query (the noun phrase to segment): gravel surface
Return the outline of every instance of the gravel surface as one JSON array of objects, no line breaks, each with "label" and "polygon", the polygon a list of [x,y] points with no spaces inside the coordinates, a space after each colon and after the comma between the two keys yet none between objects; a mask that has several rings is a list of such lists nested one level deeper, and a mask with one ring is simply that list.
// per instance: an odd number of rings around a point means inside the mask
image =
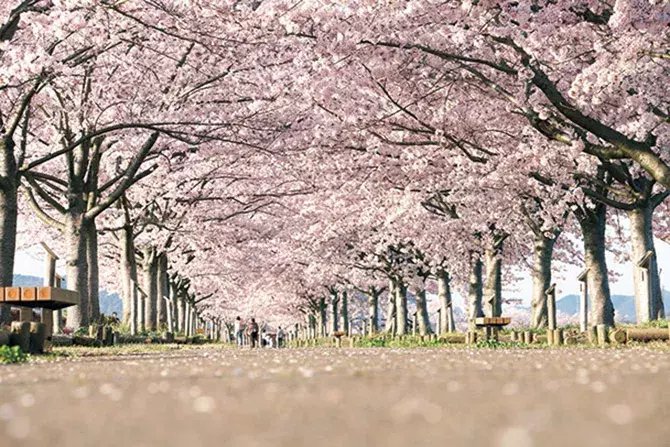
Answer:
[{"label": "gravel surface", "polygon": [[670,352],[641,348],[613,349],[500,350],[439,348],[433,349],[328,349],[240,350],[210,347],[153,353],[64,359],[49,363],[0,366],[0,446],[117,446],[128,447],[155,446],[207,447],[212,446],[452,446],[456,445],[521,447],[536,446],[670,446]]}]

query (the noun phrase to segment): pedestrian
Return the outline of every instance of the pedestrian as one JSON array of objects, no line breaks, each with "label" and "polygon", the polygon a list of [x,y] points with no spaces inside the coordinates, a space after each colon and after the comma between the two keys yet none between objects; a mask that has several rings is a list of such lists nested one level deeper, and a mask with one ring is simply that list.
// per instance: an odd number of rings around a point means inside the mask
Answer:
[{"label": "pedestrian", "polygon": [[254,318],[251,318],[251,319],[247,326],[247,334],[250,338],[251,344],[251,348],[257,347],[256,346],[258,342],[259,328],[259,327]]},{"label": "pedestrian", "polygon": [[242,346],[243,342],[243,331],[241,317],[239,316],[238,315],[234,323],[234,330],[235,338],[237,346]]},{"label": "pedestrian", "polygon": [[276,333],[277,343],[277,348],[281,348],[283,345],[284,333],[281,327],[279,325]]}]

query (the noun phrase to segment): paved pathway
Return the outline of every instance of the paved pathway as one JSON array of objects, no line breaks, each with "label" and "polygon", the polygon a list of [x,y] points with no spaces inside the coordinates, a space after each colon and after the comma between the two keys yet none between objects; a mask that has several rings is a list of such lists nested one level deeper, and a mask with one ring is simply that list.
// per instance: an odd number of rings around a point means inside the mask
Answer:
[{"label": "paved pathway", "polygon": [[70,359],[47,364],[0,366],[0,446],[112,446],[116,447],[169,446],[191,447],[246,446],[455,446],[459,445],[520,447],[537,446],[670,446],[670,352],[644,349],[608,350],[576,350],[361,349],[235,350],[210,347],[144,355]]}]

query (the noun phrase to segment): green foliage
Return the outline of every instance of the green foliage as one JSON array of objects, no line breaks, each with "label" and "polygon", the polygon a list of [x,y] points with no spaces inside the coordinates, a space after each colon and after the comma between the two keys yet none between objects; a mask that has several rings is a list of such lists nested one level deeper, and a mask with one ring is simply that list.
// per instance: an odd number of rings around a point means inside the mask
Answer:
[{"label": "green foliage", "polygon": [[665,319],[660,319],[662,320],[657,320],[644,323],[640,325],[639,326],[639,327],[646,328],[668,328],[669,326],[669,320]]},{"label": "green foliage", "polygon": [[21,348],[18,346],[8,347],[10,346],[0,346],[0,364],[7,364],[22,363],[28,361],[28,355],[22,352]]},{"label": "green foliage", "polygon": [[89,327],[87,326],[83,326],[79,328],[74,332],[75,337],[76,336],[88,336],[89,334]]}]

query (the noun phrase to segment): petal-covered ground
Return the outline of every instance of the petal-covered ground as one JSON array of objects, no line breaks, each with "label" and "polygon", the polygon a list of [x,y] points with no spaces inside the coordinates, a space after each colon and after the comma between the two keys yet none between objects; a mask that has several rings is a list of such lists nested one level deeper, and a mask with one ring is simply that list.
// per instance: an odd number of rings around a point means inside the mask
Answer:
[{"label": "petal-covered ground", "polygon": [[451,348],[425,349],[328,349],[239,350],[214,347],[95,357],[68,358],[46,363],[0,366],[0,446],[105,446],[128,447],[169,446],[191,447],[236,446],[440,446],[462,445],[519,447],[536,446],[670,446],[670,353],[666,350],[640,348],[610,349],[500,350]]}]

